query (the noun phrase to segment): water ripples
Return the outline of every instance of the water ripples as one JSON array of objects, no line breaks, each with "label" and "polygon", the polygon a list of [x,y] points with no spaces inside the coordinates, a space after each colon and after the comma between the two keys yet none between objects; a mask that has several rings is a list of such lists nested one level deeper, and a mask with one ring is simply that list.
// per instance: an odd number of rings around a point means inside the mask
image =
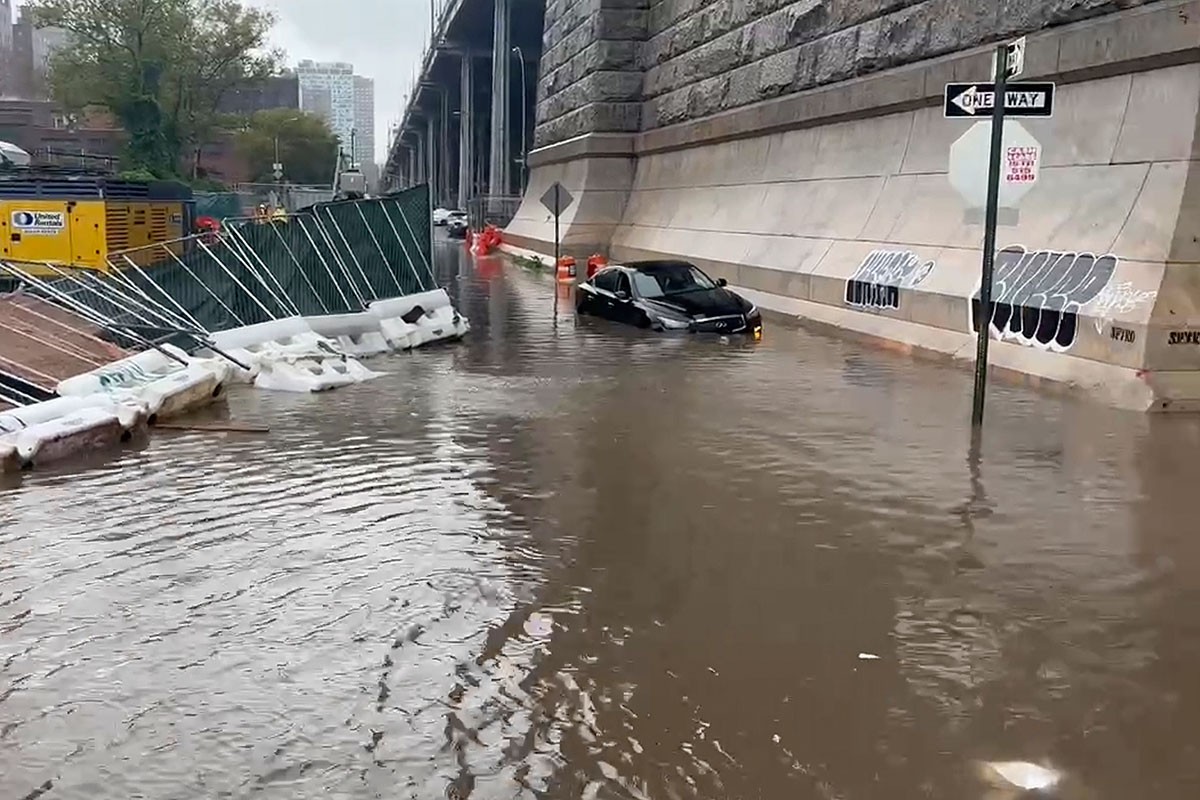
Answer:
[{"label": "water ripples", "polygon": [[763,346],[647,336],[554,312],[549,281],[517,270],[467,270],[454,247],[441,250],[441,264],[476,330],[466,343],[385,358],[381,380],[315,397],[240,391],[229,400],[232,417],[272,427],[269,437],[177,433],[69,473],[35,472],[0,497],[0,797],[70,798],[585,798],[983,796],[973,760],[1048,760],[1067,770],[1066,797],[1195,796],[1197,746],[1177,737],[1200,717],[1199,662],[1200,549],[1184,531],[1200,428],[1188,419],[1148,420],[997,385],[991,395],[986,457],[975,465],[966,458],[969,375],[773,325]]}]

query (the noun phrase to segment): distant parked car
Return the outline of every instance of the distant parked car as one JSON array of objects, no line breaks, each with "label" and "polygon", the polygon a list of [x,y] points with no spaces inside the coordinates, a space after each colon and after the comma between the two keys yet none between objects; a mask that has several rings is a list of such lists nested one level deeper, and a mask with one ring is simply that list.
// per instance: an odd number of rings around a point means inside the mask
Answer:
[{"label": "distant parked car", "polygon": [[578,312],[658,331],[680,331],[729,335],[750,335],[758,340],[762,334],[762,318],[757,306],[727,289],[725,279],[714,280],[693,264],[681,261],[645,261],[606,268],[578,286],[576,303]]},{"label": "distant parked car", "polygon": [[459,211],[450,211],[446,225],[448,234],[451,238],[464,239],[468,228],[467,216],[465,212]]},{"label": "distant parked car", "polygon": [[432,216],[432,221],[434,226],[441,227],[447,225],[451,212],[449,209],[441,208],[433,209]]}]

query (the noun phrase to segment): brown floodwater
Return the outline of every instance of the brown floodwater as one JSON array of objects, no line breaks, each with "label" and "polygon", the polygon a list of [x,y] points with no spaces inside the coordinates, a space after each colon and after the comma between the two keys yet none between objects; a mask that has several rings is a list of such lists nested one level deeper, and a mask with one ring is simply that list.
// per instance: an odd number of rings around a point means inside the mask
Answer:
[{"label": "brown floodwater", "polygon": [[1062,771],[1051,797],[1167,800],[1200,797],[1200,422],[1190,417],[1148,418],[1000,385],[992,388],[982,460],[968,458],[970,374],[772,325],[760,346],[647,335],[554,313],[550,281],[515,268],[467,264],[458,246],[440,245],[441,267],[475,329],[465,342],[379,359],[385,378],[317,397],[238,390],[228,401],[233,419],[270,425],[269,436],[159,433],[146,445],[63,472],[39,471],[0,491],[0,799],[423,798],[1016,798],[981,762],[1026,760]]}]

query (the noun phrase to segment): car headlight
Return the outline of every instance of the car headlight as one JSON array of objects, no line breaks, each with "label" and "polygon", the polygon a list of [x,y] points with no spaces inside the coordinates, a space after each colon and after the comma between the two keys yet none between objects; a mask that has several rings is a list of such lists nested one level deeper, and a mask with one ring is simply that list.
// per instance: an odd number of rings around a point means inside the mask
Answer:
[{"label": "car headlight", "polygon": [[752,303],[750,309],[744,314],[747,318],[756,316],[759,312],[758,306]]},{"label": "car headlight", "polygon": [[659,321],[665,329],[672,330],[684,330],[689,328],[691,324],[690,320],[663,315],[658,316]]}]

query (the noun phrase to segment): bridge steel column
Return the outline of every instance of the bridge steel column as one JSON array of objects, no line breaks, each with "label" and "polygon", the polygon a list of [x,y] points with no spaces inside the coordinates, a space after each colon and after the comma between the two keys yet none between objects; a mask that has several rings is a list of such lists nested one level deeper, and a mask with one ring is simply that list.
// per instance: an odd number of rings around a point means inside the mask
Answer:
[{"label": "bridge steel column", "polygon": [[426,133],[424,138],[426,162],[426,180],[430,185],[430,189],[435,206],[439,201],[437,197],[439,160],[436,152],[437,148],[436,127],[435,116],[430,114],[426,122]]},{"label": "bridge steel column", "polygon": [[418,134],[417,145],[417,167],[418,183],[424,183],[428,181],[428,145],[425,132],[421,130]]},{"label": "bridge steel column", "polygon": [[474,153],[472,136],[474,121],[474,81],[473,58],[470,49],[465,49],[461,55],[460,94],[460,111],[458,196],[457,209],[466,210],[469,202],[474,184]]},{"label": "bridge steel column", "polygon": [[510,171],[511,155],[509,139],[510,79],[510,69],[512,61],[510,27],[511,19],[510,8],[511,0],[496,0],[493,27],[492,67],[492,99],[489,186],[489,193],[493,195],[507,195],[510,190]]},{"label": "bridge steel column", "polygon": [[450,113],[450,87],[442,87],[440,92],[439,149],[439,160],[441,168],[438,185],[438,197],[441,207],[449,206],[453,194],[452,183],[452,163],[450,141],[451,118]]}]

